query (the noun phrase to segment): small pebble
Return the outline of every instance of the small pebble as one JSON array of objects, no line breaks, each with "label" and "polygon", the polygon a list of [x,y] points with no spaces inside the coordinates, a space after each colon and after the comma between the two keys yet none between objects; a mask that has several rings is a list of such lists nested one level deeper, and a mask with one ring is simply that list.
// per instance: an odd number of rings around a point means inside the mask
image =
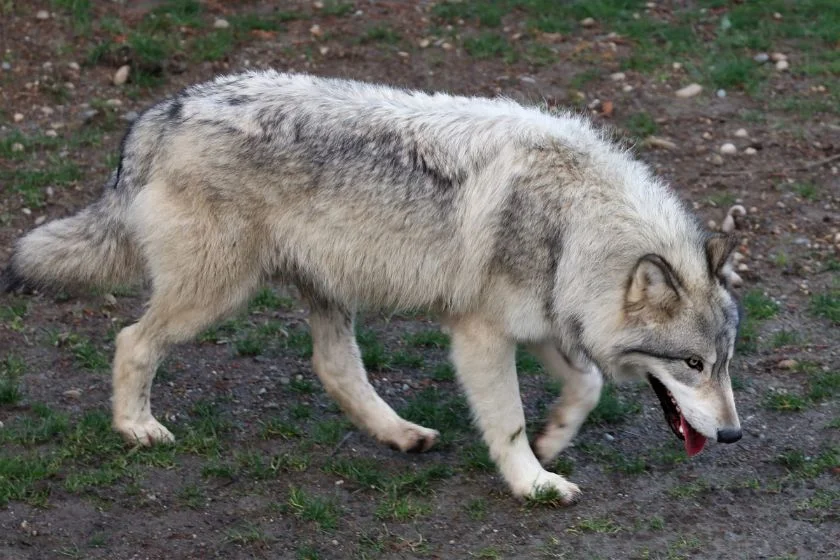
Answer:
[{"label": "small pebble", "polygon": [[112,80],[114,85],[118,86],[122,85],[126,83],[128,79],[130,71],[130,65],[123,65],[116,71],[114,75]]},{"label": "small pebble", "polygon": [[757,151],[755,148],[751,147],[747,147],[744,151],[745,154],[748,155],[754,155],[758,152]]},{"label": "small pebble", "polygon": [[754,61],[762,64],[767,62],[770,58],[768,54],[763,52],[755,55],[753,58]]},{"label": "small pebble", "polygon": [[114,98],[106,100],[106,105],[110,106],[111,107],[117,107],[122,105],[122,101],[119,99]]},{"label": "small pebble", "polygon": [[319,10],[323,9],[324,5],[324,4],[322,1],[318,0],[314,2],[313,3],[313,8],[317,10]]},{"label": "small pebble", "polygon": [[713,154],[711,157],[711,161],[714,165],[718,165],[719,166],[723,164],[723,159],[720,154]]},{"label": "small pebble", "polygon": [[68,68],[71,70],[76,71],[80,71],[80,65],[76,62],[71,62],[68,64]]},{"label": "small pebble", "polygon": [[789,63],[788,61],[783,59],[784,60],[780,60],[775,64],[775,68],[780,71],[784,71],[788,69],[789,67]]},{"label": "small pebble", "polygon": [[217,29],[226,29],[230,27],[230,23],[226,20],[222,18],[218,18],[213,22],[213,27]]},{"label": "small pebble", "polygon": [[12,146],[12,151],[15,152],[22,152],[23,150],[23,146],[24,145],[19,142],[15,142]]},{"label": "small pebble", "polygon": [[682,98],[689,98],[697,95],[702,92],[703,88],[700,84],[693,83],[676,91],[676,96]]},{"label": "small pebble", "polygon": [[32,214],[32,210],[26,207],[23,207],[21,210],[23,214],[28,216]]},{"label": "small pebble", "polygon": [[42,224],[46,221],[46,216],[42,215],[42,216],[37,217],[34,222],[34,225],[38,226]]},{"label": "small pebble", "polygon": [[723,155],[732,155],[737,153],[737,149],[734,144],[730,143],[724,143],[720,148],[720,153]]},{"label": "small pebble", "polygon": [[634,87],[628,84],[626,84],[622,87],[622,91],[625,92],[629,92],[633,91]]},{"label": "small pebble", "polygon": [[316,37],[320,37],[323,33],[319,25],[315,24],[311,26],[309,30],[310,34]]},{"label": "small pebble", "polygon": [[775,52],[770,55],[770,59],[774,62],[777,62],[783,60],[787,60],[787,56],[784,54],[779,52]]},{"label": "small pebble", "polygon": [[737,266],[737,270],[741,272],[744,272],[749,271],[749,268],[747,264],[743,263],[742,263]]},{"label": "small pebble", "polygon": [[588,17],[580,21],[580,25],[587,28],[592,27],[596,25],[596,21],[592,17]]},{"label": "small pebble", "polygon": [[81,114],[83,122],[87,124],[91,122],[99,113],[99,111],[95,109],[88,109]]},{"label": "small pebble", "polygon": [[45,116],[49,116],[53,114],[55,109],[51,109],[53,108],[47,106],[43,106],[40,110]]},{"label": "small pebble", "polygon": [[24,119],[24,115],[21,113],[15,113],[13,117],[14,122],[17,123],[22,122]]},{"label": "small pebble", "polygon": [[741,138],[746,138],[749,136],[747,131],[743,128],[741,128],[736,131],[735,130],[734,136]]},{"label": "small pebble", "polygon": [[130,123],[135,121],[139,116],[138,112],[136,111],[129,111],[122,115],[122,119],[125,121]]},{"label": "small pebble", "polygon": [[8,71],[11,70],[11,64],[8,62],[7,61],[3,61],[1,65],[0,65],[4,71]]},{"label": "small pebble", "polygon": [[716,92],[716,96],[719,98],[725,98],[726,96],[727,95],[725,90],[723,89],[718,89]]},{"label": "small pebble", "polygon": [[63,392],[62,394],[66,397],[74,399],[78,399],[81,397],[82,391],[79,389],[71,389]]},{"label": "small pebble", "polygon": [[447,42],[443,42],[440,47],[444,50],[448,51],[453,49],[453,47],[451,43]]},{"label": "small pebble", "polygon": [[50,15],[48,11],[46,10],[39,10],[36,14],[36,18],[39,20],[44,20],[49,19]]},{"label": "small pebble", "polygon": [[611,80],[616,81],[620,81],[625,80],[626,76],[625,73],[621,72],[617,72],[610,75]]},{"label": "small pebble", "polygon": [[418,46],[421,48],[428,48],[431,42],[428,38],[424,38],[419,41],[418,42]]},{"label": "small pebble", "polygon": [[57,137],[58,133],[54,130],[52,129],[45,131],[45,136],[50,137],[52,138]]},{"label": "small pebble", "polygon": [[319,46],[319,52],[322,56],[326,55],[329,51],[329,47],[325,46],[321,46],[320,48]]},{"label": "small pebble", "polygon": [[796,368],[798,365],[798,361],[791,359],[784,359],[777,363],[777,367],[780,369],[786,369],[788,370]]},{"label": "small pebble", "polygon": [[676,71],[682,69],[682,63],[678,62],[673,62],[672,65],[672,69]]}]

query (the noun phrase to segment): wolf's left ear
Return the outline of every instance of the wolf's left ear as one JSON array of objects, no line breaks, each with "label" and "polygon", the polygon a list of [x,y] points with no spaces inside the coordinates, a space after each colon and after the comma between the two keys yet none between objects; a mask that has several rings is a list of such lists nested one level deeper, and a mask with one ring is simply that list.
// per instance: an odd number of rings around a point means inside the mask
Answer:
[{"label": "wolf's left ear", "polygon": [[724,267],[737,244],[737,238],[735,235],[723,234],[712,234],[707,239],[705,245],[706,256],[710,275],[712,278],[721,277]]},{"label": "wolf's left ear", "polygon": [[627,314],[635,316],[645,321],[651,321],[655,322],[668,319],[675,313],[679,305],[680,299],[678,287],[680,283],[670,264],[661,257],[654,254],[642,256],[635,266],[630,276],[625,295],[624,309]]}]

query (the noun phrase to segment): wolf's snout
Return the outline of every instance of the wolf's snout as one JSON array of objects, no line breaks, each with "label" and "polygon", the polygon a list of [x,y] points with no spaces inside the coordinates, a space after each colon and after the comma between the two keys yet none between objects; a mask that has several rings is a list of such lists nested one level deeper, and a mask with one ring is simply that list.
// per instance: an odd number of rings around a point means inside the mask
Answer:
[{"label": "wolf's snout", "polygon": [[717,430],[717,441],[720,443],[734,443],[742,438],[742,432],[741,428],[729,428]]}]

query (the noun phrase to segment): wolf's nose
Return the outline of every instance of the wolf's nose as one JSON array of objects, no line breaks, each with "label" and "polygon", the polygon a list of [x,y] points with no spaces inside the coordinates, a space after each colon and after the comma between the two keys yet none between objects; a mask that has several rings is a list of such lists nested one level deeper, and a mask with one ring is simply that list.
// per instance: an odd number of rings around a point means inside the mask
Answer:
[{"label": "wolf's nose", "polygon": [[717,441],[721,443],[732,443],[736,442],[742,438],[742,430],[739,428],[732,429],[728,428],[728,429],[717,430]]}]

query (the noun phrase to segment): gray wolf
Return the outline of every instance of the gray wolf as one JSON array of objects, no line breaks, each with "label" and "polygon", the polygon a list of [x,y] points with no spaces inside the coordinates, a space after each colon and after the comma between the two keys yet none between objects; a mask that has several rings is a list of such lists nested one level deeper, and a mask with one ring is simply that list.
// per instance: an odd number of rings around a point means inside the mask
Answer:
[{"label": "gray wolf", "polygon": [[[121,159],[98,201],[75,215],[45,224],[18,240],[4,276],[5,288],[100,285],[151,279],[152,295],[142,319],[118,333],[113,369],[113,427],[127,439],[145,445],[173,440],[172,433],[152,416],[150,396],[154,372],[167,350],[234,312],[267,280],[274,277],[295,285],[310,308],[314,371],[353,422],[376,439],[402,451],[425,451],[437,440],[437,431],[403,420],[370,386],[353,333],[356,308],[425,308],[437,313],[452,335],[451,357],[493,460],[515,496],[529,496],[541,489],[555,490],[567,504],[577,500],[579,487],[542,467],[567,446],[599,399],[603,377],[648,379],[662,402],[667,422],[692,455],[710,438],[729,443],[741,436],[728,370],[740,314],[727,277],[731,238],[704,232],[665,185],[582,118],[524,107],[513,102],[406,91],[350,81],[268,72],[248,72],[193,86],[147,110],[129,129],[121,147]],[[515,368],[515,345],[526,344],[563,383],[563,391],[539,437],[529,446]]]}]

